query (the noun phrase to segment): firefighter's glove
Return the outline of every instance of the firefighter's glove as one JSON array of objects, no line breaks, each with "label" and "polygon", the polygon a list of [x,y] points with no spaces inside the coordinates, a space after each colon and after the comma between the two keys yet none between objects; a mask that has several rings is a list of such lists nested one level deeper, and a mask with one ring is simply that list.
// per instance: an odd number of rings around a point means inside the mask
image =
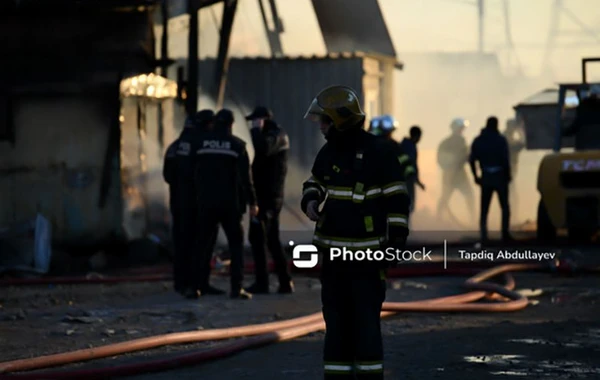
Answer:
[{"label": "firefighter's glove", "polygon": [[306,210],[306,214],[311,221],[318,221],[320,217],[318,207],[318,202],[313,200],[307,203]]}]

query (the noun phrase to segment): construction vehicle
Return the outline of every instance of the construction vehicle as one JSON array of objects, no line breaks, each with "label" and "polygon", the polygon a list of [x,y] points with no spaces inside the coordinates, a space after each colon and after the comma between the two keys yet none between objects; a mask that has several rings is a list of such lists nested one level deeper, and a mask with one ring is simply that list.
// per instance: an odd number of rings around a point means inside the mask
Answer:
[{"label": "construction vehicle", "polygon": [[[564,132],[574,121],[578,107],[591,88],[600,83],[588,83],[586,69],[589,62],[600,62],[600,58],[583,58],[582,63],[582,83],[559,84],[559,88],[545,90],[527,99],[514,107],[517,119],[526,133],[526,150],[542,149],[554,151],[542,158],[538,172],[537,189],[540,195],[537,216],[537,238],[541,241],[550,242],[556,239],[558,232],[565,229],[570,240],[587,240],[597,232],[600,226],[600,119],[597,123],[599,128],[597,149],[587,150],[576,150],[573,137],[565,137]],[[571,147],[572,151],[561,151]]]}]

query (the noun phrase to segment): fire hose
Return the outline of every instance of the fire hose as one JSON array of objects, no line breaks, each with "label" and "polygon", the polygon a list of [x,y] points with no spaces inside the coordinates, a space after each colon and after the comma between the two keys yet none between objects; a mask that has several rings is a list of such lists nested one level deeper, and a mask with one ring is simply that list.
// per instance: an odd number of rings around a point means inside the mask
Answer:
[{"label": "fire hose", "polygon": [[[321,312],[285,321],[212,330],[166,334],[98,347],[57,354],[0,363],[0,373],[10,373],[35,370],[114,356],[168,345],[246,337],[251,337],[204,351],[185,354],[175,358],[98,369],[7,375],[2,377],[31,379],[102,378],[138,374],[142,372],[154,372],[202,362],[231,355],[242,350],[297,338],[326,328]],[[544,264],[510,264],[491,268],[468,279],[463,286],[471,291],[463,294],[418,301],[404,302],[384,302],[383,307],[382,318],[401,312],[505,312],[521,310],[527,306],[529,301],[526,297],[514,291],[515,283],[508,272],[539,270],[548,269]],[[504,273],[507,279],[504,286],[484,281]],[[486,298],[509,299],[503,303],[468,304]]]}]

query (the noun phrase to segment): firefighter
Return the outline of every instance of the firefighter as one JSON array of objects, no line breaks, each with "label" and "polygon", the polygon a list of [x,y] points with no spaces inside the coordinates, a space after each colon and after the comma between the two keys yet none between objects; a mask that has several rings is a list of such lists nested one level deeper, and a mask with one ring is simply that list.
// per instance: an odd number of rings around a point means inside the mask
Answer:
[{"label": "firefighter", "polygon": [[[472,172],[476,182],[481,188],[480,228],[481,240],[485,242],[488,238],[487,231],[487,218],[490,204],[493,193],[497,192],[502,212],[502,239],[506,241],[512,240],[509,231],[510,212],[509,199],[509,184],[512,179],[510,167],[510,160],[508,143],[505,137],[501,135],[498,129],[498,119],[492,116],[487,119],[486,126],[478,137],[472,143],[469,161]],[[476,162],[478,162],[480,167],[481,175],[477,174]]]},{"label": "firefighter", "polygon": [[437,205],[438,217],[441,219],[450,213],[449,203],[451,197],[455,190],[458,190],[464,198],[471,220],[475,220],[474,196],[472,187],[468,177],[468,172],[466,166],[469,159],[469,149],[466,141],[463,135],[464,131],[470,124],[468,120],[461,118],[455,118],[451,123],[451,135],[442,141],[438,147],[437,162],[442,171],[442,189],[440,198]]},{"label": "firefighter", "polygon": [[578,106],[575,120],[569,127],[565,129],[563,134],[566,136],[575,136],[575,150],[596,150],[600,149],[600,85],[591,85],[589,91],[584,95],[580,105]]},{"label": "firefighter", "polygon": [[203,254],[208,254],[208,243],[216,226],[220,224],[223,229],[228,240],[228,244],[231,257],[231,286],[230,297],[240,299],[251,299],[252,295],[244,290],[242,285],[243,277],[243,249],[244,233],[242,223],[242,218],[249,205],[251,217],[258,215],[258,208],[250,168],[249,158],[244,141],[232,135],[232,128],[234,121],[233,113],[229,110],[223,109],[216,114],[214,130],[206,134],[200,139],[195,147],[195,173],[194,177],[197,193],[198,215],[198,236]]},{"label": "firefighter", "polygon": [[419,186],[424,192],[426,186],[421,182],[419,173],[418,162],[418,154],[417,145],[421,139],[422,135],[422,131],[420,127],[415,125],[409,129],[409,137],[405,137],[400,144],[401,149],[406,153],[413,164],[415,169],[415,174],[411,176],[407,179],[407,188],[410,199],[410,213],[414,211],[416,203],[416,192],[415,186]]},{"label": "firefighter", "polygon": [[[409,196],[414,196],[414,183],[419,182],[416,177],[416,171],[415,166],[410,157],[403,149],[402,146],[393,139],[392,135],[399,125],[398,121],[392,115],[383,115],[372,119],[369,126],[369,132],[374,135],[382,137],[393,144],[393,145],[398,151],[398,155],[400,158],[400,162],[402,166],[402,171],[408,184],[412,184],[412,195],[411,192],[411,186],[407,184],[407,189],[409,192]],[[416,153],[415,149],[412,153]],[[411,205],[413,204],[411,197]]]},{"label": "firefighter", "polygon": [[[401,249],[405,244],[408,234],[409,199],[397,151],[388,143],[370,134],[363,129],[365,118],[355,91],[347,86],[332,86],[321,91],[314,99],[304,117],[318,123],[327,141],[318,153],[312,168],[312,175],[303,185],[302,210],[316,225],[313,242],[321,254],[322,260],[321,279],[322,287],[321,294],[326,330],[324,352],[325,379],[383,379],[383,351],[380,324],[380,312],[386,293],[385,264],[381,261],[345,261],[331,256],[332,248],[346,249],[351,251],[366,250]],[[318,207],[326,200],[321,213]]]},{"label": "firefighter", "polygon": [[[193,272],[192,268],[199,255],[195,240],[197,228],[196,222],[195,191],[193,179],[193,162],[192,147],[193,141],[212,127],[214,112],[210,110],[202,110],[192,117],[187,119],[181,134],[168,148],[166,152],[163,169],[163,177],[169,185],[170,195],[170,208],[172,216],[172,227],[174,250],[173,270],[174,282],[174,287],[177,292],[188,298],[196,298],[198,289],[194,288]],[[218,230],[214,230],[211,236],[212,246],[216,242]],[[218,293],[218,289],[210,287],[213,291]]]},{"label": "firefighter", "polygon": [[287,172],[288,153],[290,145],[288,135],[273,119],[272,112],[265,107],[258,106],[245,120],[250,121],[251,135],[255,153],[252,165],[252,170],[259,210],[258,216],[251,219],[249,229],[249,240],[252,246],[255,268],[256,282],[246,290],[251,293],[262,294],[269,293],[269,276],[267,266],[266,251],[269,251],[273,259],[279,282],[278,293],[283,294],[292,293],[294,288],[288,268],[287,262],[280,239],[279,220],[284,200],[284,185]]}]

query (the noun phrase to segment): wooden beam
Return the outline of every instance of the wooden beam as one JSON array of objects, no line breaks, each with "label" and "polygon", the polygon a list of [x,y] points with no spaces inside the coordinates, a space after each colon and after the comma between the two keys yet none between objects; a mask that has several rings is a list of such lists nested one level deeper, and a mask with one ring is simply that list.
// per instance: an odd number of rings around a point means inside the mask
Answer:
[{"label": "wooden beam", "polygon": [[199,38],[199,20],[198,9],[196,6],[197,1],[192,0],[188,0],[189,27],[188,36],[188,62],[187,85],[186,89],[187,91],[186,107],[187,115],[191,117],[197,112],[198,104],[198,62],[199,54],[198,50]]},{"label": "wooden beam", "polygon": [[220,30],[220,36],[219,47],[215,71],[216,82],[216,109],[222,109],[224,102],[226,88],[229,63],[229,59],[228,55],[232,29],[238,4],[238,0],[226,0],[224,5],[221,29]]}]

